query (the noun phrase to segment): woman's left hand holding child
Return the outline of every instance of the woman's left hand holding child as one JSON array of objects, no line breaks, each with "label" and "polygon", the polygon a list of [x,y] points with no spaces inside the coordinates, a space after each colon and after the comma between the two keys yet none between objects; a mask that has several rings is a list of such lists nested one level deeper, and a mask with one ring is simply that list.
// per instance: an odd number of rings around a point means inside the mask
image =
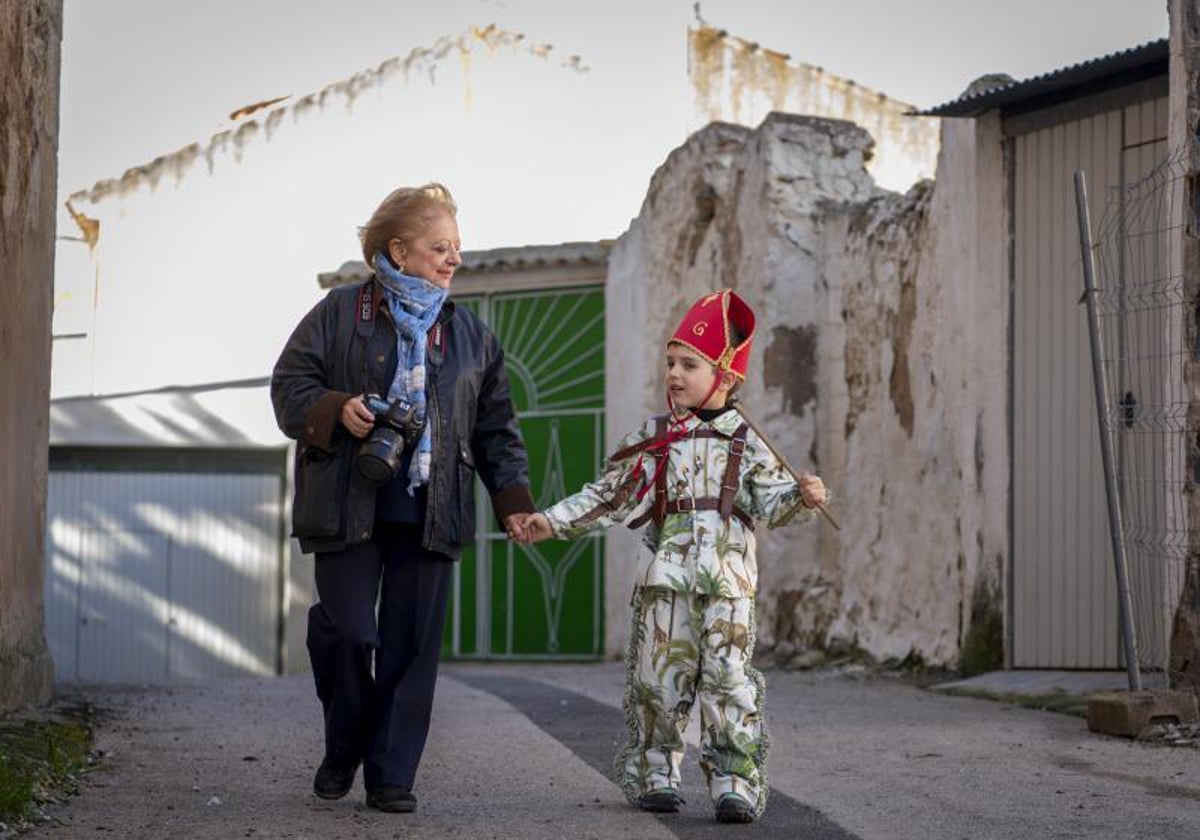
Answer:
[{"label": "woman's left hand holding child", "polygon": [[524,515],[517,528],[509,528],[509,534],[512,539],[522,545],[526,545],[542,541],[553,537],[553,531],[547,518],[544,513],[538,512]]}]

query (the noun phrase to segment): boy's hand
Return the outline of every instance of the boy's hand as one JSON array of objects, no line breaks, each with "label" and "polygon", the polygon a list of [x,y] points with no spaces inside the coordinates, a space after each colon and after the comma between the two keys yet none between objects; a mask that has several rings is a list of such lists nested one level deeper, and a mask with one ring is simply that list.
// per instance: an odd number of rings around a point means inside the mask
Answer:
[{"label": "boy's hand", "polygon": [[503,523],[506,531],[509,538],[519,543],[525,542],[525,530],[524,525],[526,518],[531,514],[523,513],[516,513],[503,517]]},{"label": "boy's hand", "polygon": [[813,508],[825,504],[827,496],[823,481],[817,475],[805,474],[800,477],[799,487],[804,505],[809,508]]},{"label": "boy's hand", "polygon": [[553,531],[547,518],[543,513],[539,512],[526,515],[523,522],[523,537],[517,540],[522,544],[530,544],[553,538]]}]

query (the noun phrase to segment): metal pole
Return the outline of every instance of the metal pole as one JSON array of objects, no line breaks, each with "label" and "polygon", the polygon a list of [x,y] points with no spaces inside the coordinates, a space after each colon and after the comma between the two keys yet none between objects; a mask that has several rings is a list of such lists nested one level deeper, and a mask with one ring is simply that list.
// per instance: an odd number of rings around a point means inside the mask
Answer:
[{"label": "metal pole", "polygon": [[1124,546],[1124,533],[1116,480],[1109,422],[1110,410],[1103,379],[1099,319],[1094,278],[1094,257],[1085,176],[1081,170],[1075,170],[1074,177],[1080,242],[1083,271],[1096,406],[1105,483],[1110,535],[1117,582],[1119,619],[1130,690],[1141,691],[1141,681],[1137,657],[1137,650]]}]

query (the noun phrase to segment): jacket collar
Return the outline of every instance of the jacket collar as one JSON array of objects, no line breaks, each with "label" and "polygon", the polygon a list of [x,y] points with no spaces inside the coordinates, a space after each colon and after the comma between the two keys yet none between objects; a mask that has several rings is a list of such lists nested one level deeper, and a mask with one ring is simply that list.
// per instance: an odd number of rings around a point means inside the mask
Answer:
[{"label": "jacket collar", "polygon": [[740,413],[735,409],[730,409],[710,421],[704,421],[694,414],[689,413],[681,425],[676,425],[672,427],[682,429],[689,433],[695,429],[703,427],[710,427],[724,435],[731,436],[744,421]]},{"label": "jacket collar", "polygon": [[740,413],[736,408],[732,408],[712,420],[709,425],[717,431],[723,434],[731,436],[744,421]]}]

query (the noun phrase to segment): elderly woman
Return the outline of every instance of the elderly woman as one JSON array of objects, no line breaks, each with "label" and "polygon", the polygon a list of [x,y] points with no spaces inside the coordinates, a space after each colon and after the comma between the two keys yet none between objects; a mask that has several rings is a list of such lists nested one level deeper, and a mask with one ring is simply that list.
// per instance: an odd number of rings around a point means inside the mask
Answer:
[{"label": "elderly woman", "polygon": [[455,204],[445,186],[432,184],[391,192],[360,231],[363,254],[375,273],[365,283],[335,288],[305,316],[288,341],[272,373],[271,394],[279,427],[297,442],[293,531],[305,553],[314,553],[317,603],[310,609],[307,642],[318,695],[324,709],[325,753],[314,779],[315,795],[332,800],[348,794],[361,762],[368,807],[402,813],[416,808],[412,788],[429,726],[452,563],[474,537],[474,474],[480,474],[496,514],[511,534],[520,535],[520,514],[532,511],[526,455],[511,402],[503,352],[494,334],[471,313],[446,298],[461,258]]}]

